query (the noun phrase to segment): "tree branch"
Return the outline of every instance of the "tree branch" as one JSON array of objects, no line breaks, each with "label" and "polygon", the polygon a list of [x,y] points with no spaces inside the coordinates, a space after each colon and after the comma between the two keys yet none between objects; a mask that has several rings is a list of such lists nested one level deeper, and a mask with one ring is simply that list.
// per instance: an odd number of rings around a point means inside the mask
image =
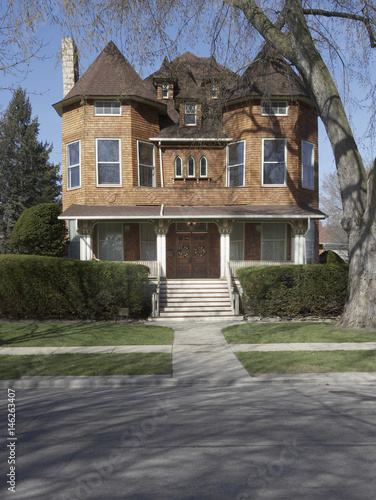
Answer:
[{"label": "tree branch", "polygon": [[362,16],[346,12],[342,12],[328,11],[321,9],[303,9],[303,13],[306,15],[320,16],[329,17],[333,17],[352,20],[359,21],[363,23],[368,32],[370,43],[371,48],[376,48],[376,36],[372,28],[372,24],[370,18],[366,16]]}]

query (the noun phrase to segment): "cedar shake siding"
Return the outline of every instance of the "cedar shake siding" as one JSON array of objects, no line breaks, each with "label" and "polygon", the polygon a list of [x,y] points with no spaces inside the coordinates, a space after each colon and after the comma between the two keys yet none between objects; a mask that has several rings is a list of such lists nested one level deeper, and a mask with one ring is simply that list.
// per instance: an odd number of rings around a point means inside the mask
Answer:
[{"label": "cedar shake siding", "polygon": [[[101,258],[99,241],[106,237],[106,223],[113,234],[118,230],[117,259],[121,254],[125,261],[158,259],[167,278],[179,278],[178,255],[180,235],[184,234],[178,224],[188,224],[186,238],[195,249],[205,246],[205,257],[197,265],[206,279],[222,277],[232,243],[232,253],[240,261],[258,262],[268,254],[267,260],[304,262],[308,253],[311,263],[318,260],[318,221],[326,217],[319,210],[318,113],[301,79],[275,50],[266,45],[241,76],[219,64],[214,58],[198,57],[188,52],[171,61],[164,60],[160,69],[143,80],[111,41],[80,78],[72,81],[70,90],[54,107],[62,118],[63,168],[63,213],[60,218],[75,222],[81,243],[81,258]],[[238,222],[243,224],[241,239],[231,238],[232,229]],[[196,223],[201,223],[202,239],[194,229]],[[157,241],[153,251],[153,230]],[[149,222],[149,232],[141,226]]]}]

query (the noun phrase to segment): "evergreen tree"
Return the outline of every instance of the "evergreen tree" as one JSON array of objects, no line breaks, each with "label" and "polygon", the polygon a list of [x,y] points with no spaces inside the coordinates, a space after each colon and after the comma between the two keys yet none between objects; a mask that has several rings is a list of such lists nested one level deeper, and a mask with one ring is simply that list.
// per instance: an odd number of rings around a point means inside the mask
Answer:
[{"label": "evergreen tree", "polygon": [[50,164],[49,158],[52,148],[47,142],[38,141],[39,123],[37,118],[32,118],[32,111],[30,102],[23,89],[18,88],[14,93],[8,107],[0,120],[0,253],[9,253],[13,251],[9,241],[13,227],[24,210],[40,203],[51,203],[56,201],[61,193],[61,178],[59,174],[59,165]]}]

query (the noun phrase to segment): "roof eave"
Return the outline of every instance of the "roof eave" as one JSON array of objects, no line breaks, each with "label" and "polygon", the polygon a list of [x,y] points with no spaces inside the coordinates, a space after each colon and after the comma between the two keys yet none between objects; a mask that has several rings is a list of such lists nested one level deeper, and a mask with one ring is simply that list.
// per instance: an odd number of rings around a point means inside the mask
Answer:
[{"label": "roof eave", "polygon": [[62,116],[62,112],[64,107],[81,101],[84,97],[86,99],[118,100],[118,99],[125,100],[131,100],[139,102],[153,106],[158,108],[163,114],[167,114],[167,104],[164,102],[160,102],[132,94],[128,94],[126,95],[77,95],[67,99],[64,99],[52,105],[59,115]]}]

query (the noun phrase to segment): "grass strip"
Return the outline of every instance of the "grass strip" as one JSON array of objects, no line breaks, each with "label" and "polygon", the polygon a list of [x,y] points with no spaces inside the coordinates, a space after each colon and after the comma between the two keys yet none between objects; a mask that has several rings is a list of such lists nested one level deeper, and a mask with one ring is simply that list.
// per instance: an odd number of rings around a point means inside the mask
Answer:
[{"label": "grass strip", "polygon": [[376,371],[376,351],[318,351],[314,352],[310,351],[286,351],[284,352],[239,352],[235,353],[238,358],[246,369],[250,374],[271,373],[280,374],[342,372],[372,372]]},{"label": "grass strip", "polygon": [[19,347],[26,347],[31,346],[35,347],[86,346],[139,345],[162,345],[173,344],[173,329],[165,327],[139,324],[133,325],[114,323],[98,322],[32,323],[22,322],[24,323],[0,323],[0,346]]},{"label": "grass strip", "polygon": [[244,343],[257,344],[282,343],[335,342],[376,342],[376,332],[369,332],[354,330],[343,330],[327,323],[304,322],[300,323],[285,323],[280,322],[276,323],[260,323],[230,326],[224,329],[223,333],[228,343]]},{"label": "grass strip", "polygon": [[23,376],[95,376],[118,375],[172,375],[172,366],[171,355],[166,353],[136,353],[114,354],[67,354],[45,355],[22,355],[18,356],[5,355],[1,356],[0,373],[0,379],[5,380],[10,380],[17,379]]}]

